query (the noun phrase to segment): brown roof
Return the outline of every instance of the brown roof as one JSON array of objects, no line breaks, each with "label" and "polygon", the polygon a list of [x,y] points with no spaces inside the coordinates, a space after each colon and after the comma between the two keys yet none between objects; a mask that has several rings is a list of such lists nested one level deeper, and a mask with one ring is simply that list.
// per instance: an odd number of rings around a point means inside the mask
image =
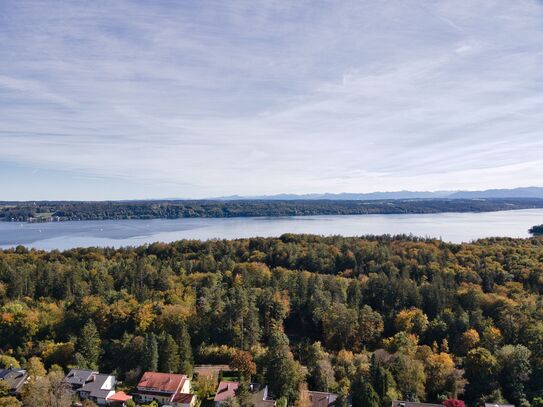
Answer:
[{"label": "brown roof", "polygon": [[190,404],[194,397],[194,395],[193,394],[183,393],[178,393],[173,397],[172,402],[177,402],[183,404]]},{"label": "brown roof", "polygon": [[120,392],[117,392],[111,396],[106,399],[109,401],[117,401],[124,402],[128,400],[132,399],[132,396],[128,395],[124,392],[122,391],[118,391]]},{"label": "brown roof", "polygon": [[183,385],[183,382],[188,378],[184,375],[178,374],[163,373],[153,372],[145,372],[143,376],[137,386],[139,390],[139,388],[151,389],[163,392],[174,393]]},{"label": "brown roof", "polygon": [[239,382],[227,381],[221,381],[218,386],[214,401],[224,401],[233,397],[235,397],[235,392],[239,386]]}]

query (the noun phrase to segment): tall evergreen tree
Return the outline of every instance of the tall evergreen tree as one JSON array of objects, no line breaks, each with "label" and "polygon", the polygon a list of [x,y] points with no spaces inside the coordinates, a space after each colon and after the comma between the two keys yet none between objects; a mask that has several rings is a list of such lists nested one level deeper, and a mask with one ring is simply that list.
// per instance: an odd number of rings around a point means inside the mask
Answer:
[{"label": "tall evergreen tree", "polygon": [[161,345],[159,353],[159,367],[161,372],[171,373],[175,373],[179,372],[180,364],[179,348],[177,344],[173,338],[169,333],[163,336],[161,341]]},{"label": "tall evergreen tree", "polygon": [[368,382],[364,383],[357,380],[353,385],[353,396],[352,403],[353,407],[380,407],[380,400],[378,395],[373,388]]},{"label": "tall evergreen tree", "polygon": [[253,405],[251,394],[249,388],[249,384],[247,380],[242,380],[236,392],[236,397],[238,401],[240,407],[252,407]]},{"label": "tall evergreen tree", "polygon": [[98,370],[99,359],[102,352],[101,345],[101,340],[96,326],[92,320],[89,320],[84,326],[81,332],[81,335],[78,342],[78,350],[81,357],[80,363],[85,363],[87,368],[94,370]]},{"label": "tall evergreen tree", "polygon": [[278,330],[273,330],[270,340],[267,357],[267,380],[271,391],[275,398],[286,397],[291,404],[297,399],[299,386],[301,382],[301,373],[299,364],[294,359],[289,347],[289,343],[288,339],[284,333]]},{"label": "tall evergreen tree", "polygon": [[192,350],[191,339],[186,323],[183,323],[180,330],[179,334],[178,345],[180,369],[181,373],[190,376],[193,370],[193,354]]},{"label": "tall evergreen tree", "polygon": [[154,333],[147,333],[145,337],[141,366],[144,371],[157,371],[159,355],[158,354],[158,346],[156,336]]}]

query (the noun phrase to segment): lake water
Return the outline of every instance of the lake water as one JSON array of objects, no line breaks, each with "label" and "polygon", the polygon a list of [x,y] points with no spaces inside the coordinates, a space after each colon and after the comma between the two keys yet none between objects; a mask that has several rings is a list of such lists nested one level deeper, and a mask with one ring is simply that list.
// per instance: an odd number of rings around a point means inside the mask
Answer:
[{"label": "lake water", "polygon": [[361,236],[371,234],[411,234],[423,237],[441,238],[446,241],[461,243],[485,237],[529,237],[528,229],[532,226],[543,223],[543,209],[522,210],[478,213],[405,214],[397,215],[308,216],[298,217],[208,219],[204,218],[188,219],[120,220],[45,223],[40,224],[0,222],[0,249],[21,245],[45,250],[95,246],[106,247],[134,246],[158,241],[167,242],[183,239],[229,239],[259,236],[266,237],[278,236],[284,233],[305,233],[325,235]]}]

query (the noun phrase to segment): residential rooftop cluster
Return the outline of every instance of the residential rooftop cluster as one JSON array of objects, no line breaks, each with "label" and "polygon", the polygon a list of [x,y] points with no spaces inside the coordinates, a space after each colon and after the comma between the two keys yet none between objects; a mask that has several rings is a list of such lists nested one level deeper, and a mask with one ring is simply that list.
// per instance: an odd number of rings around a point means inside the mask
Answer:
[{"label": "residential rooftop cluster", "polygon": [[[70,396],[72,406],[92,406],[131,407],[137,406],[162,407],[235,407],[248,405],[254,407],[265,407],[288,406],[286,404],[276,401],[270,393],[267,385],[237,380],[219,380],[213,394],[207,399],[199,399],[194,391],[190,377],[184,374],[145,371],[136,386],[130,389],[120,390],[115,375],[102,373],[93,370],[73,368],[62,379],[61,385],[65,394]],[[16,399],[19,398],[30,378],[27,370],[11,367],[0,370],[0,384],[4,383],[7,395]],[[339,394],[301,389],[297,407],[336,407]],[[414,401],[393,400],[390,407],[465,407],[461,400],[447,400],[440,404],[423,403]],[[217,372],[221,372],[224,365],[196,367],[196,374],[205,375],[212,379]],[[480,407],[515,407],[515,405],[486,403]],[[245,386],[246,393],[244,403],[240,403],[242,386]],[[350,397],[346,405],[353,407]]]}]

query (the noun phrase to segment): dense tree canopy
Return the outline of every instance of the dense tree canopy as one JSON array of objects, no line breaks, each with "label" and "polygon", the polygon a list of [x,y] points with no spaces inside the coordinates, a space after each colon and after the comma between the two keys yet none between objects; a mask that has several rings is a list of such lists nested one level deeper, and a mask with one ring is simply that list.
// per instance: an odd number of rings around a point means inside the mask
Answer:
[{"label": "dense tree canopy", "polygon": [[226,200],[166,200],[79,202],[75,201],[7,202],[0,201],[0,221],[29,221],[33,222],[79,220],[179,218],[194,218],[199,217],[216,218],[269,216],[334,215],[424,213],[459,212],[479,212],[505,210],[539,208],[543,207],[543,199],[533,198],[490,198],[484,199],[403,199],[362,201],[358,200]]},{"label": "dense tree canopy", "polygon": [[337,392],[342,406],[350,393],[356,402],[383,406],[397,398],[438,402],[445,399],[464,399],[470,406],[482,400],[494,402],[507,400],[518,405],[540,405],[543,395],[543,239],[489,239],[462,245],[405,237],[344,238],[286,234],[278,238],[180,242],[114,250],[93,248],[46,252],[22,248],[0,251],[0,362],[2,366],[19,364],[33,372],[34,382],[26,396],[30,400],[37,392],[57,392],[58,373],[48,374],[39,360],[50,370],[54,367],[88,366],[115,373],[127,383],[134,383],[145,369],[190,373],[195,362],[228,364],[243,371],[244,378],[267,383],[276,397],[292,401],[298,398],[304,381],[310,389]]}]

